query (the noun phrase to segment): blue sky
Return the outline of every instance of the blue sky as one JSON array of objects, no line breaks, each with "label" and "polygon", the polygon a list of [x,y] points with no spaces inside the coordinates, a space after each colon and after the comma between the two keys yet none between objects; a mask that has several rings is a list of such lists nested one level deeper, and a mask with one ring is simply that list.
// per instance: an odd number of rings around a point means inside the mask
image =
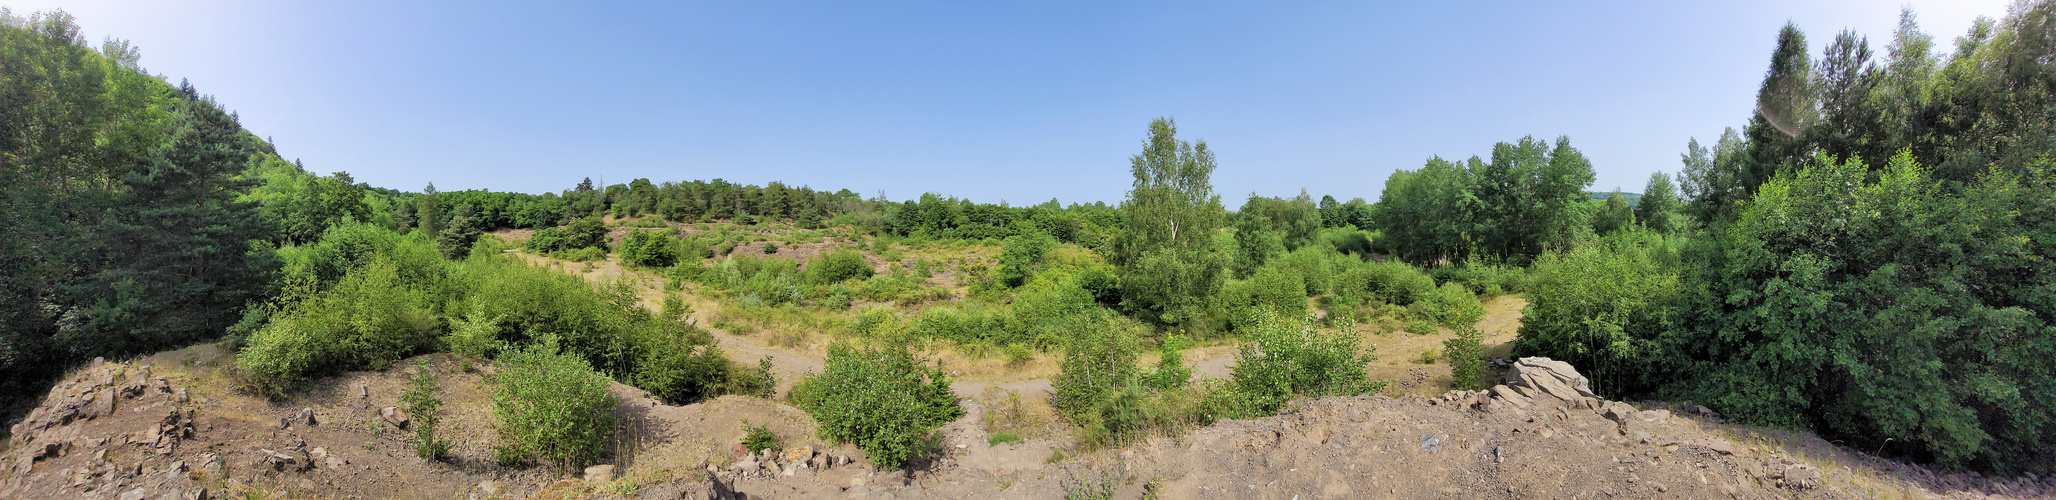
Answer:
[{"label": "blue sky", "polygon": [[78,17],[89,39],[126,38],[142,48],[142,66],[175,82],[183,77],[241,115],[244,125],[318,172],[346,171],[374,185],[414,190],[434,181],[440,190],[559,191],[588,176],[611,183],[722,178],[758,184],[774,180],[904,200],[926,192],[1013,203],[1120,201],[1129,185],[1128,165],[1153,117],[1174,116],[1185,140],[1205,139],[1219,156],[1213,185],[1232,208],[1248,193],[1375,198],[1393,170],[1418,168],[1431,154],[1453,159],[1486,154],[1494,142],[1565,135],[1594,162],[1599,177],[1592,189],[1639,191],[1652,171],[1676,171],[1688,137],[1710,142],[1724,127],[1744,125],[1778,28],[1790,19],[1804,30],[1816,51],[1840,29],[1855,29],[1881,54],[1902,6],[1910,6],[1942,50],[1979,15],[2003,16],[2006,0],[1605,2],[1209,3],[1020,2],[589,2],[64,2],[0,0],[18,15],[60,7]]}]

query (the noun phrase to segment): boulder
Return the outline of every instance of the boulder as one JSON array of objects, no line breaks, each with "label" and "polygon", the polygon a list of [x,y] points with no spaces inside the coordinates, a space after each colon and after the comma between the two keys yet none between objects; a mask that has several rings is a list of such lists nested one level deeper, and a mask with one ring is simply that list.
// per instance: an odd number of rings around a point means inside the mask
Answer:
[{"label": "boulder", "polygon": [[314,411],[310,408],[303,408],[296,413],[292,420],[293,424],[299,424],[311,426],[316,425],[316,420]]},{"label": "boulder", "polygon": [[785,451],[782,458],[782,462],[793,464],[806,464],[813,459],[814,451],[812,447],[808,446],[799,446]]}]

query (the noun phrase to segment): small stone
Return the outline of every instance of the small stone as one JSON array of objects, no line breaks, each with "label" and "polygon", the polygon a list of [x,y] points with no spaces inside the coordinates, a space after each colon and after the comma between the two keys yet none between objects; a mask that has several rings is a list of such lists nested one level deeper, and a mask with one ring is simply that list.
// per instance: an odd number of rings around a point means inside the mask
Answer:
[{"label": "small stone", "polygon": [[188,402],[191,400],[186,388],[179,388],[176,392],[176,401],[182,403]]},{"label": "small stone", "polygon": [[615,469],[613,465],[597,465],[588,467],[584,471],[584,481],[591,483],[611,482],[614,479]]},{"label": "small stone", "polygon": [[141,488],[136,488],[123,493],[118,498],[121,500],[142,500],[148,497],[148,493]]},{"label": "small stone", "polygon": [[397,427],[405,428],[409,421],[408,416],[397,407],[388,406],[381,409],[381,418],[388,423]]},{"label": "small stone", "polygon": [[1421,451],[1435,453],[1440,451],[1442,442],[1442,438],[1436,434],[1430,434],[1422,436],[1420,447]]},{"label": "small stone", "polygon": [[369,395],[368,390],[368,384],[363,384],[359,386],[360,388],[360,398],[368,398]]},{"label": "small stone", "polygon": [[293,417],[293,423],[302,424],[310,426],[316,425],[315,412],[310,408],[303,408]]},{"label": "small stone", "polygon": [[326,459],[328,455],[325,447],[316,447],[309,450],[310,457],[319,460]]},{"label": "small stone", "polygon": [[483,494],[495,496],[505,494],[505,488],[498,481],[485,480],[478,484],[477,489]]},{"label": "small stone", "polygon": [[330,456],[325,459],[325,463],[332,469],[339,469],[348,463],[347,460],[334,456]]}]

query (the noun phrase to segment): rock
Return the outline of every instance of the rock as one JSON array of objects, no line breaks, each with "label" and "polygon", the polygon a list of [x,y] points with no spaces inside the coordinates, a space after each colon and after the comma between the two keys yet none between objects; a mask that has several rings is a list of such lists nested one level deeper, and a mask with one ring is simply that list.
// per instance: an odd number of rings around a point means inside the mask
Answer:
[{"label": "rock", "polygon": [[121,500],[143,500],[149,496],[149,494],[141,488],[136,488],[123,493],[117,497]]},{"label": "rock", "polygon": [[1780,485],[1788,489],[1801,490],[1811,489],[1819,485],[1821,477],[1818,471],[1809,466],[1803,465],[1795,465],[1784,469]]},{"label": "rock", "polygon": [[314,411],[310,408],[302,408],[293,418],[293,423],[298,424],[302,424],[310,426],[316,425],[316,420]]},{"label": "rock", "polygon": [[584,481],[591,483],[597,483],[610,482],[614,479],[615,473],[615,467],[612,465],[597,465],[588,467],[584,471]]},{"label": "rock", "polygon": [[1436,434],[1430,434],[1422,436],[1420,447],[1421,451],[1433,453],[1439,452],[1441,449],[1442,438]]},{"label": "rock", "polygon": [[1729,442],[1723,439],[1715,437],[1708,437],[1704,447],[1723,455],[1733,455],[1736,451],[1733,445]]},{"label": "rock", "polygon": [[369,395],[368,390],[368,384],[360,384],[360,398],[368,398]]},{"label": "rock", "polygon": [[1589,380],[1577,372],[1575,368],[1568,363],[1544,357],[1527,357],[1519,359],[1515,366],[1515,370],[1524,373],[1548,374],[1555,377],[1568,388],[1585,397],[1599,397],[1590,391]]},{"label": "rock", "polygon": [[344,465],[348,464],[347,460],[334,456],[329,456],[324,459],[326,464],[332,469],[339,469]]},{"label": "rock", "polygon": [[271,467],[275,470],[298,470],[302,469],[302,463],[294,456],[290,454],[278,452],[267,449],[259,449],[260,459],[262,463]]},{"label": "rock", "polygon": [[486,480],[480,482],[477,486],[478,491],[490,496],[497,496],[505,494],[505,489],[498,481]]},{"label": "rock", "polygon": [[814,449],[809,446],[800,446],[784,451],[782,461],[788,463],[803,465],[812,460],[814,453]]},{"label": "rock", "polygon": [[860,475],[850,477],[847,486],[852,489],[862,487],[866,484],[865,477]]},{"label": "rock", "polygon": [[191,401],[189,395],[185,388],[179,388],[176,392],[175,398],[177,402],[183,403]]},{"label": "rock", "polygon": [[1504,463],[1504,451],[1503,447],[1495,446],[1493,451],[1494,459],[1495,463]]},{"label": "rock", "polygon": [[851,459],[846,455],[837,455],[834,464],[838,466],[845,465],[851,463]]},{"label": "rock", "polygon": [[906,484],[906,476],[904,471],[900,470],[895,470],[877,475],[869,484],[881,484],[902,486]]},{"label": "rock", "polygon": [[1525,409],[1530,407],[1530,403],[1528,399],[1506,385],[1496,385],[1489,391],[1500,399],[1508,402],[1517,408]]},{"label": "rock", "polygon": [[1615,421],[1621,426],[1625,426],[1635,413],[1635,409],[1629,404],[1616,402],[1606,406],[1601,413],[1605,418]]},{"label": "rock", "polygon": [[1636,413],[1637,418],[1645,422],[1658,423],[1667,420],[1670,416],[1669,410],[1656,409],[1658,410],[1647,410]]},{"label": "rock", "polygon": [[322,460],[328,458],[327,450],[323,447],[316,447],[309,450],[310,457],[317,460]]},{"label": "rock", "polygon": [[400,428],[405,428],[409,421],[408,416],[397,407],[388,406],[381,409],[381,418],[388,423]]},{"label": "rock", "polygon": [[750,456],[748,449],[741,442],[734,442],[729,448],[730,454],[735,457],[740,458]]}]

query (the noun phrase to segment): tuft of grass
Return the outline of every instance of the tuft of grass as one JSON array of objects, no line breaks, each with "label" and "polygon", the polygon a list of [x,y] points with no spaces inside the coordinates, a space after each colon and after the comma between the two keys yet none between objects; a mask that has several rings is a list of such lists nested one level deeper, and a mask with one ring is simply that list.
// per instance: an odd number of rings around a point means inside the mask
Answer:
[{"label": "tuft of grass", "polygon": [[1440,353],[1438,350],[1431,349],[1421,352],[1419,358],[1419,362],[1422,364],[1434,364],[1440,357]]},{"label": "tuft of grass", "polygon": [[1008,433],[998,433],[991,436],[988,441],[989,446],[997,446],[1003,444],[1018,444],[1024,442],[1024,439],[1019,435]]}]

